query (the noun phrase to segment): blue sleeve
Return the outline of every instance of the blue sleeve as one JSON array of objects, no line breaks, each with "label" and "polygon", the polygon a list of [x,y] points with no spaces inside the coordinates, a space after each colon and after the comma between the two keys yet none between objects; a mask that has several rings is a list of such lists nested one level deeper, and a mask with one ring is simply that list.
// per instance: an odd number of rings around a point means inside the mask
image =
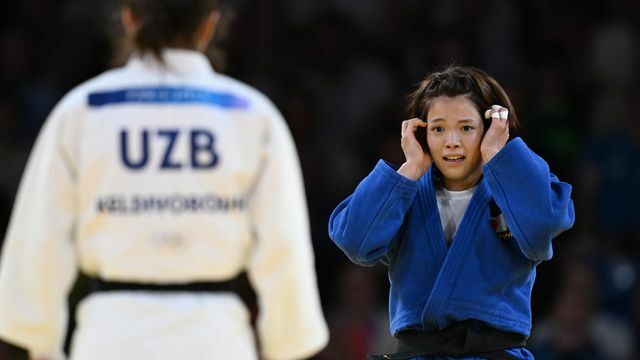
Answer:
[{"label": "blue sleeve", "polygon": [[547,163],[527,147],[521,138],[516,138],[511,141],[491,160],[483,166],[483,171],[495,202],[504,214],[508,226],[523,254],[528,258],[535,261],[549,260],[553,254],[551,239],[573,226],[575,216],[573,202],[570,197],[572,188],[568,183],[562,182],[554,175],[550,173]]},{"label": "blue sleeve", "polygon": [[353,194],[339,204],[330,216],[329,225],[329,235],[339,248],[355,263],[368,266],[373,265],[384,257],[391,248],[402,226],[404,218],[412,204],[418,189],[419,181],[409,179],[397,173],[395,169],[381,159],[373,170],[358,186]]}]

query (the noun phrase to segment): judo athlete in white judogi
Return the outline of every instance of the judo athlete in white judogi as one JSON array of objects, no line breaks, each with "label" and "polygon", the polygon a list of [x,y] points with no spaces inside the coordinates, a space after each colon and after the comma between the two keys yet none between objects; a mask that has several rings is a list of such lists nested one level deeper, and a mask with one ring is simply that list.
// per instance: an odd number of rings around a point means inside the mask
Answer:
[{"label": "judo athlete in white judogi", "polygon": [[[0,261],[0,338],[27,349],[33,359],[61,359],[67,323],[67,299],[78,270],[107,283],[125,283],[125,289],[93,292],[79,304],[70,357],[77,360],[152,359],[258,359],[257,341],[265,359],[297,359],[311,357],[327,344],[328,334],[319,299],[302,177],[295,146],[283,118],[267,98],[254,89],[213,71],[206,57],[196,50],[160,47],[161,60],[137,37],[138,50],[124,67],[106,72],[74,89],[61,100],[46,121],[34,147],[17,196]],[[131,0],[123,12],[131,32],[142,31],[137,21],[140,9],[166,9],[156,17],[189,16],[189,10],[201,6],[194,49],[201,50],[210,40],[219,15],[210,1]],[[257,322],[258,342],[253,335],[249,313],[238,295],[225,291],[192,290],[194,283],[213,283],[232,279],[245,270],[258,298],[259,314]]]}]

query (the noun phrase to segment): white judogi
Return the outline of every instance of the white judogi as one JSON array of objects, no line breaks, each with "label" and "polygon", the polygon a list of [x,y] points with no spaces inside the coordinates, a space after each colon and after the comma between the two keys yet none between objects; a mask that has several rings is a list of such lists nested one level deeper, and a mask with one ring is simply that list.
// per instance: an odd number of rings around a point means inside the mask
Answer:
[{"label": "white judogi", "polygon": [[[66,299],[78,270],[115,282],[175,283],[227,280],[246,269],[259,300],[259,341],[266,359],[293,359],[311,356],[326,345],[328,336],[317,289],[304,190],[296,150],[286,124],[274,105],[256,90],[213,71],[205,57],[197,52],[173,49],[164,51],[165,66],[149,55],[142,57],[133,56],[125,67],[108,71],[73,90],[62,99],[45,123],[31,155],[16,200],[0,263],[0,337],[28,349],[31,354],[60,358],[66,326]],[[80,303],[71,359],[253,359],[257,357],[247,311],[235,293],[147,293],[122,292],[94,293]]]}]

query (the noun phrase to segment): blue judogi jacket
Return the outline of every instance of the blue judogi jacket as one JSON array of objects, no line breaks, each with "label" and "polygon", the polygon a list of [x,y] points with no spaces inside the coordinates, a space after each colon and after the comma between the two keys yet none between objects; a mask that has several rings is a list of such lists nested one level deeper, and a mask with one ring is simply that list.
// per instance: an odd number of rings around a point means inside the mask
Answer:
[{"label": "blue judogi jacket", "polygon": [[438,171],[433,166],[416,182],[397,173],[396,168],[381,160],[350,196],[338,205],[330,217],[328,234],[353,263],[369,266],[381,261],[389,266],[390,292],[389,306],[392,334],[407,329],[430,331],[441,330],[456,321],[474,319],[499,330],[530,335],[531,313],[530,298],[538,263],[551,258],[553,253],[551,239],[573,226],[574,206],[570,197],[571,186],[550,173],[547,163],[527,147],[519,137],[511,141],[482,168],[483,175],[467,207],[450,246],[446,243],[438,209],[435,192]]}]

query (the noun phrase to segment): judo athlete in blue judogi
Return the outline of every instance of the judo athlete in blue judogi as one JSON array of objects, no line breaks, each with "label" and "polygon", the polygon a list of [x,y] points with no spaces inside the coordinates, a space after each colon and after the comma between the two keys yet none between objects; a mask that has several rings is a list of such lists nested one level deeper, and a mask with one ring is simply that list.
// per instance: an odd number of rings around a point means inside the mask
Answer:
[{"label": "judo athlete in blue judogi", "polygon": [[509,140],[509,128],[517,125],[518,120],[509,98],[497,82],[481,70],[465,67],[450,67],[445,70],[428,76],[410,97],[410,108],[414,118],[403,122],[401,144],[406,160],[399,168],[381,160],[350,196],[338,205],[330,217],[329,228],[330,237],[354,263],[367,266],[382,262],[389,267],[391,332],[398,341],[398,353],[372,356],[376,359],[437,359],[452,358],[475,359],[534,359],[524,346],[531,329],[531,293],[536,275],[536,265],[553,257],[552,239],[574,224],[574,206],[570,197],[571,187],[552,174],[547,163],[530,149],[520,137]]}]

